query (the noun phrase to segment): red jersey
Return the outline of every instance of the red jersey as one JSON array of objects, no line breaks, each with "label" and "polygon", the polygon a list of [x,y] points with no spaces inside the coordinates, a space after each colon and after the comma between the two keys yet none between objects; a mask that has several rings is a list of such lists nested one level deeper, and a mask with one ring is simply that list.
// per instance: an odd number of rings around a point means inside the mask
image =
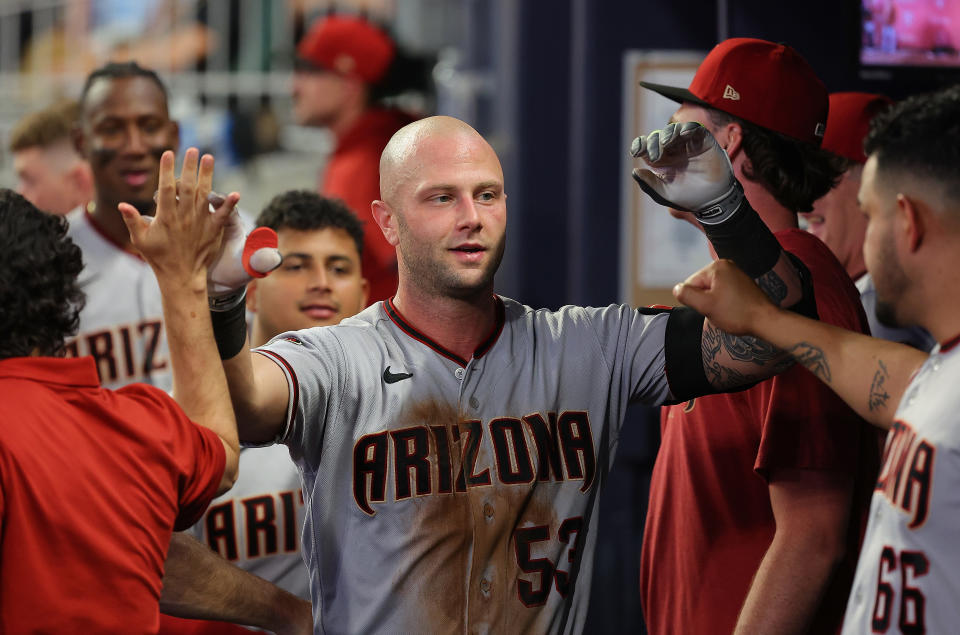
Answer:
[{"label": "red jersey", "polygon": [[166,392],[138,383],[113,391],[101,388],[92,357],[68,359],[31,357],[0,360],[0,633],[156,633],[158,626],[162,573],[172,531],[185,529],[198,520],[218,488],[225,465],[225,451],[216,434],[191,422]]},{"label": "red jersey", "polygon": [[342,199],[364,224],[364,247],[362,257],[362,273],[369,282],[369,303],[391,298],[397,291],[397,264],[395,248],[387,242],[372,215],[371,206],[372,201],[380,198],[379,177],[379,163],[382,152],[389,140],[396,131],[415,120],[409,114],[393,109],[372,108],[366,111],[353,127],[338,139],[337,146],[328,163],[320,190],[321,195]]},{"label": "red jersey", "polygon": [[[731,633],[757,570],[776,532],[767,479],[777,469],[808,469],[850,474],[855,479],[854,508],[848,539],[846,560],[835,574],[811,626],[811,632],[826,633],[838,630],[849,591],[869,499],[879,463],[879,433],[856,415],[834,392],[799,365],[746,391],[703,397],[661,410],[662,442],[653,471],[641,562],[641,597],[649,633]],[[815,237],[797,229],[775,233],[783,248],[798,257],[811,272],[819,320],[859,332],[869,332],[856,287],[827,247]]]}]

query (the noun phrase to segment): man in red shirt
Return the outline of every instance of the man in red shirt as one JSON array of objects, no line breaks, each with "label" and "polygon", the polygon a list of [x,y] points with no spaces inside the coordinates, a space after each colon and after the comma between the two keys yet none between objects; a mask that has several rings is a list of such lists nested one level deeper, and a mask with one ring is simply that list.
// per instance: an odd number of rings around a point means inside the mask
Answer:
[{"label": "man in red shirt", "polygon": [[329,16],[316,21],[298,46],[293,88],[294,118],[301,124],[327,127],[336,138],[336,145],[327,165],[319,189],[324,196],[342,199],[365,225],[362,269],[370,284],[369,303],[387,299],[397,291],[397,264],[395,252],[373,220],[371,202],[380,198],[379,171],[380,156],[388,141],[397,130],[415,119],[410,113],[376,104],[376,94],[396,56],[396,45],[388,35],[361,18],[346,16]]},{"label": "man in red shirt", "polygon": [[[101,388],[92,358],[63,358],[65,339],[76,330],[84,297],[76,279],[83,266],[80,249],[68,238],[65,219],[43,213],[11,190],[0,190],[0,272],[0,468],[0,632],[113,633],[156,633],[165,561],[172,532],[195,523],[213,496],[230,488],[236,477],[239,453],[236,426],[223,373],[218,364],[183,364],[183,353],[192,348],[216,350],[206,300],[208,258],[184,259],[181,249],[192,244],[202,256],[216,247],[227,205],[195,222],[177,216],[173,183],[168,183],[156,218],[149,224],[153,241],[168,245],[166,257],[150,260],[158,268],[160,287],[194,290],[163,304],[166,316],[199,316],[170,337],[170,360],[176,371],[174,391],[180,405],[159,389],[139,383],[113,391]],[[193,209],[195,196],[207,196],[212,164],[196,187],[197,153],[191,150],[185,159],[185,173],[194,175],[181,180],[181,201]],[[270,598],[284,605],[284,595]],[[172,152],[164,158],[172,166]]]},{"label": "man in red shirt", "polygon": [[[194,523],[214,495],[229,488],[236,476],[238,449],[235,424],[222,372],[212,366],[179,368],[178,394],[183,410],[165,392],[147,385],[133,385],[114,392],[100,388],[92,357],[63,359],[64,339],[76,328],[83,297],[76,280],[82,266],[80,250],[66,235],[66,221],[44,213],[10,190],[0,190],[0,260],[5,282],[0,284],[0,422],[0,537],[0,632],[153,632],[157,628],[163,567],[171,532]],[[197,336],[190,329],[177,338]],[[168,308],[178,311],[183,301]]]},{"label": "man in red shirt", "polygon": [[[653,473],[641,565],[641,583],[645,617],[650,633],[829,633],[839,627],[854,568],[861,526],[879,458],[879,443],[867,425],[805,369],[798,366],[742,392],[702,397],[662,410],[662,443]],[[792,48],[759,40],[738,37],[719,44],[705,59],[688,89],[642,83],[646,87],[681,103],[672,120],[703,122],[727,153],[747,199],[786,250],[810,272],[819,319],[865,333],[866,321],[854,284],[826,246],[798,227],[797,212],[805,211],[836,182],[841,170],[838,160],[819,149],[828,111],[828,94],[807,63]],[[767,345],[756,339],[739,351],[718,331],[713,340],[705,333],[704,344],[744,356]]]}]

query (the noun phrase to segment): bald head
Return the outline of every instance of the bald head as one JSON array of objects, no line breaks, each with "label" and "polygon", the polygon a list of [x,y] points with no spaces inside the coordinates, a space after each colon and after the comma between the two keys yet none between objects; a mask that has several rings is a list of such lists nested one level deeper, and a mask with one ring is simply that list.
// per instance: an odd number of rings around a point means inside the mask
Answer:
[{"label": "bald head", "polygon": [[465,160],[479,156],[495,161],[502,182],[502,170],[495,152],[483,137],[467,123],[449,116],[434,116],[412,122],[396,132],[390,140],[382,153],[379,166],[380,178],[380,188],[382,200],[392,207],[397,208],[403,187],[412,182],[417,175],[437,162]]}]

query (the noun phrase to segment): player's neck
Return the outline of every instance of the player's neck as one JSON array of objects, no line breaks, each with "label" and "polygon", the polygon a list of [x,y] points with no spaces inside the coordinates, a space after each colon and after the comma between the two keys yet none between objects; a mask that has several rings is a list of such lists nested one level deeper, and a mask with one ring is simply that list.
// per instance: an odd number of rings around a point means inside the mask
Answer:
[{"label": "player's neck", "polygon": [[472,358],[474,352],[488,337],[496,322],[496,302],[491,288],[468,299],[462,299],[427,294],[401,285],[392,303],[407,322],[416,329],[444,348],[467,360]]},{"label": "player's neck", "polygon": [[761,185],[741,176],[740,180],[744,188],[745,195],[751,206],[758,214],[769,229],[773,232],[799,228],[798,219],[796,212],[788,209],[779,203],[770,192]]},{"label": "player's neck", "polygon": [[98,195],[93,202],[87,205],[87,211],[91,216],[100,230],[113,242],[127,250],[133,250],[128,231],[117,208],[118,202],[108,201]]},{"label": "player's neck", "polygon": [[341,112],[330,125],[330,129],[334,134],[337,139],[338,144],[354,127],[363,115],[365,111],[365,104],[362,102],[352,102],[344,106]]}]

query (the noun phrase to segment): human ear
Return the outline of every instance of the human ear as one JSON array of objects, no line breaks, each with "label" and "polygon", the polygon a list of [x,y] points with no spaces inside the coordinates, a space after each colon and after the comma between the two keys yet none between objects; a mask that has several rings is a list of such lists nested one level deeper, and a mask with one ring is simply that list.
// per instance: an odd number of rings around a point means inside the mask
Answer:
[{"label": "human ear", "polygon": [[381,200],[374,200],[371,204],[371,209],[374,220],[376,221],[388,243],[396,247],[399,241],[396,227],[397,221],[396,214],[389,204]]}]

